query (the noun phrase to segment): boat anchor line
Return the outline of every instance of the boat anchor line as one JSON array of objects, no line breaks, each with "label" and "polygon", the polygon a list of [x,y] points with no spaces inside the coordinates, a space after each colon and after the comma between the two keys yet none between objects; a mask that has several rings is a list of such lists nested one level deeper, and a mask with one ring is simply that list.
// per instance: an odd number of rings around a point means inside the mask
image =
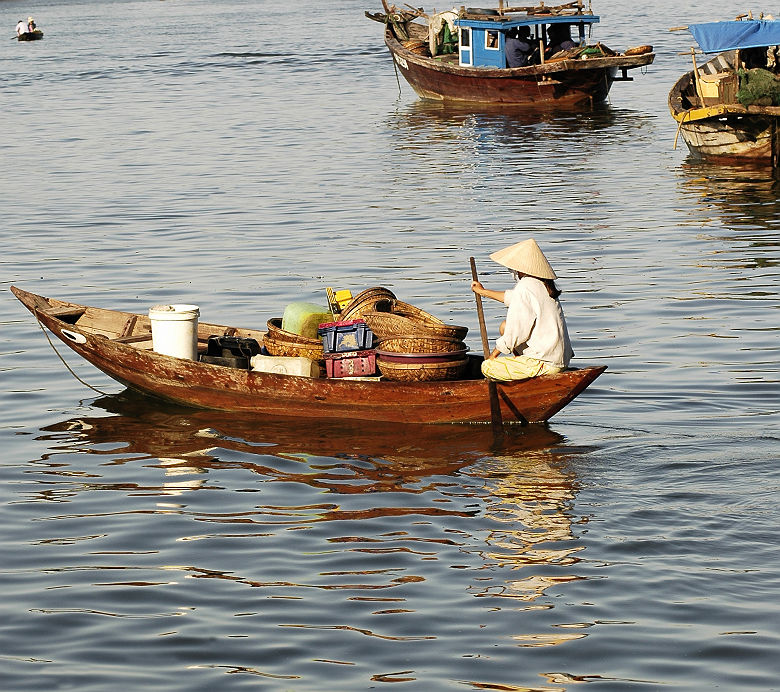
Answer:
[{"label": "boat anchor line", "polygon": [[[39,318],[37,309],[34,309],[34,315],[38,324],[52,349],[69,372],[73,375],[75,379],[88,388],[104,396],[112,396],[112,394],[103,391],[91,385],[78,376],[61,355],[52,341],[46,329]],[[86,343],[86,339],[83,335],[63,329],[62,334],[67,338],[76,343]]]},{"label": "boat anchor line", "polygon": [[402,95],[402,92],[400,80],[398,72],[398,67],[396,63],[396,60],[393,60],[394,72],[396,77],[399,94],[399,99]]}]

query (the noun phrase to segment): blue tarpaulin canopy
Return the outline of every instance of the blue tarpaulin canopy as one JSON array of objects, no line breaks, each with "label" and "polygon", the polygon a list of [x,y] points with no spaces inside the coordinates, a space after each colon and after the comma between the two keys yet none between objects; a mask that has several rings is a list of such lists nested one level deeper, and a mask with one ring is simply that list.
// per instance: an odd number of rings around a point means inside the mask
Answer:
[{"label": "blue tarpaulin canopy", "polygon": [[734,49],[780,45],[780,21],[752,20],[730,21],[696,24],[689,25],[688,29],[704,53],[716,53]]}]

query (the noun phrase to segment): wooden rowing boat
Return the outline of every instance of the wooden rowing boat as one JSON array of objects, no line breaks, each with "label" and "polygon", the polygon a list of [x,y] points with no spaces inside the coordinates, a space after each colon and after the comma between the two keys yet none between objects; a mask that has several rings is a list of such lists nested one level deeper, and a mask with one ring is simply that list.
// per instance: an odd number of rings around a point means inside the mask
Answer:
[{"label": "wooden rowing boat", "polygon": [[[668,104],[671,115],[678,123],[678,131],[693,157],[719,163],[753,163],[777,166],[780,159],[780,136],[778,132],[779,104],[740,103],[739,88],[744,85],[745,71],[770,69],[777,75],[777,65],[766,65],[769,46],[759,46],[749,30],[755,25],[757,30],[767,23],[756,20],[731,22],[718,22],[684,27],[693,31],[721,31],[725,38],[722,43],[723,50],[701,65],[697,65],[695,51],[691,51],[693,69],[683,74],[669,91]],[[711,53],[717,48],[718,43],[704,44]],[[729,32],[738,30],[738,37],[731,41]],[[780,30],[775,37],[780,41]]]},{"label": "wooden rowing boat", "polygon": [[[492,421],[488,382],[479,373],[479,357],[473,356],[470,380],[416,382],[369,381],[304,377],[239,369],[158,354],[153,349],[149,316],[87,306],[37,295],[12,286],[12,292],[35,316],[39,322],[75,352],[112,378],[129,388],[157,398],[191,407],[263,415],[411,423],[459,423]],[[502,420],[506,422],[534,423],[546,421],[575,398],[607,368],[602,366],[567,370],[559,374],[496,385]],[[198,326],[198,342],[204,348],[210,335],[229,335],[254,338],[262,343],[264,331],[200,322]]]},{"label": "wooden rowing boat", "polygon": [[[419,10],[399,10],[383,1],[386,13],[366,14],[369,18],[385,24],[385,43],[398,69],[417,94],[424,99],[455,103],[516,105],[532,108],[578,109],[605,101],[614,81],[633,81],[626,71],[650,65],[655,57],[651,46],[640,46],[619,54],[600,43],[587,45],[585,34],[599,20],[598,16],[583,12],[582,1],[556,7],[504,8],[501,2],[498,10],[464,8],[453,18],[454,13],[447,13],[456,30],[447,49],[439,46],[438,26],[442,21]],[[532,64],[521,67],[508,67],[504,47],[510,32],[525,26],[531,33],[531,45],[542,47],[531,58]],[[577,46],[546,59],[543,50],[550,26],[561,25],[578,30]],[[438,50],[454,50],[448,54]]]}]

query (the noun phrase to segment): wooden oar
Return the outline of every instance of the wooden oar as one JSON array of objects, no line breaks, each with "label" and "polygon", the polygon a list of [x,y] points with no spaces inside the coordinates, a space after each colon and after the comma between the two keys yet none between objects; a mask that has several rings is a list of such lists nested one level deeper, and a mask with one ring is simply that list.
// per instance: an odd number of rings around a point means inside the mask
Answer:
[{"label": "wooden oar", "polygon": [[[502,430],[502,420],[497,388],[495,381],[488,379],[488,385],[491,410],[491,422],[495,432]],[[475,292],[475,296],[485,361],[490,357],[490,350],[483,310],[481,295]],[[478,281],[478,277],[474,257],[470,257],[471,272],[473,281]]]}]

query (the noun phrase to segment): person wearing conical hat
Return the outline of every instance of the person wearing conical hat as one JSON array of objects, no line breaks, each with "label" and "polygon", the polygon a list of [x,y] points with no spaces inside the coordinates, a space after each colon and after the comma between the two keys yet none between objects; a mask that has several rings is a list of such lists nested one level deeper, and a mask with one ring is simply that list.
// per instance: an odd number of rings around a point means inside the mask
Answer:
[{"label": "person wearing conical hat", "polygon": [[501,381],[509,381],[556,373],[567,367],[573,354],[562,308],[558,299],[560,291],[555,284],[556,274],[534,239],[531,238],[490,254],[491,259],[511,270],[516,282],[514,287],[505,291],[488,290],[478,281],[472,281],[471,288],[477,294],[503,303],[508,307],[506,320],[500,324],[500,335],[492,352],[482,365],[482,371],[486,378]]}]

